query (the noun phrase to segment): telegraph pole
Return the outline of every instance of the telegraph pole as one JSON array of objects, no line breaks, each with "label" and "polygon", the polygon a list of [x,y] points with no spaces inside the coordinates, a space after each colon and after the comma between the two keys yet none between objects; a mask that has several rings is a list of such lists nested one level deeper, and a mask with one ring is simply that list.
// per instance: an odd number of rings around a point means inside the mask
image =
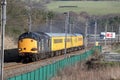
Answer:
[{"label": "telegraph pole", "polygon": [[70,35],[72,32],[71,28],[72,30],[72,24],[69,24],[70,29],[70,33],[69,31]]},{"label": "telegraph pole", "polygon": [[28,8],[28,20],[29,32],[31,32],[32,23],[31,10],[31,2],[32,1],[28,0],[29,5]]},{"label": "telegraph pole", "polygon": [[46,11],[46,28],[48,25],[48,11]]},{"label": "telegraph pole", "polygon": [[73,22],[72,27],[72,33],[74,33],[74,30],[75,22]]},{"label": "telegraph pole", "polygon": [[6,0],[2,0],[1,3],[1,57],[0,55],[1,61],[1,67],[0,71],[1,69],[0,73],[1,71],[0,76],[0,80],[3,80],[3,76],[4,72],[3,74],[4,62],[4,38],[5,32],[6,18],[6,7],[7,3]]},{"label": "telegraph pole", "polygon": [[86,24],[85,29],[85,52],[87,47],[88,41],[87,43],[87,38],[88,32],[87,34],[88,28],[88,21],[86,21],[86,22],[85,26]]},{"label": "telegraph pole", "polygon": [[94,35],[95,44],[96,46],[96,40],[97,28],[97,21],[95,19],[95,24],[94,33],[95,37]]},{"label": "telegraph pole", "polygon": [[[111,37],[111,39],[111,51],[112,49],[112,43],[113,41]],[[111,32],[113,32],[113,26],[111,26]]]},{"label": "telegraph pole", "polygon": [[119,29],[118,38],[118,42],[120,42],[120,26],[119,24]]},{"label": "telegraph pole", "polygon": [[32,23],[31,16],[31,8],[28,14],[29,18],[28,26],[29,24],[29,32],[31,32]]},{"label": "telegraph pole", "polygon": [[52,33],[52,26],[53,22],[52,24],[53,20],[51,18],[50,23],[50,33]]},{"label": "telegraph pole", "polygon": [[106,21],[105,30],[105,48],[106,46],[106,39],[107,27],[107,23]]},{"label": "telegraph pole", "polygon": [[65,27],[65,48],[64,53],[65,51],[65,56],[66,58],[67,48],[66,50],[67,42],[67,34],[69,21],[69,12],[66,12],[68,13],[64,13],[66,14]]}]

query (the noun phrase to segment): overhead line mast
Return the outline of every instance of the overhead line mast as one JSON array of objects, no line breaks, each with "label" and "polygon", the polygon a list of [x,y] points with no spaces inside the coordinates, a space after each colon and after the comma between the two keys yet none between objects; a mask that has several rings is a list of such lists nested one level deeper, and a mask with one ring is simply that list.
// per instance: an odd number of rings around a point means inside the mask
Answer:
[{"label": "overhead line mast", "polygon": [[3,74],[4,62],[4,38],[5,32],[6,18],[6,7],[7,3],[6,0],[2,0],[1,3],[1,56],[0,54],[1,62],[1,67],[0,71],[1,69],[0,73],[1,71],[0,76],[0,80],[3,80],[3,76],[4,72]]}]

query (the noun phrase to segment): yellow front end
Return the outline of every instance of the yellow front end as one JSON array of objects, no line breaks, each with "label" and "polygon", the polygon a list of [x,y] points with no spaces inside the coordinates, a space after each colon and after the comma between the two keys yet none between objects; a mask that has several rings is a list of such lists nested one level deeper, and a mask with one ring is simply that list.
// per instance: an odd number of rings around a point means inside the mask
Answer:
[{"label": "yellow front end", "polygon": [[19,53],[37,53],[38,52],[37,47],[37,41],[33,39],[27,38],[23,38],[25,39],[22,39],[18,41],[18,45]]}]

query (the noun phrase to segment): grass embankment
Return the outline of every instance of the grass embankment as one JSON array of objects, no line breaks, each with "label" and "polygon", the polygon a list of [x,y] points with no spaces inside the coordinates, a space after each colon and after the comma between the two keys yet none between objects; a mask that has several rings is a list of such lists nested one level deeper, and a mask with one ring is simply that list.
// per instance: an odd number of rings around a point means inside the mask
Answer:
[{"label": "grass embankment", "polygon": [[111,67],[109,66],[103,68],[102,66],[101,69],[99,65],[99,69],[98,67],[97,69],[98,65],[95,70],[95,68],[91,68],[91,69],[86,68],[86,65],[83,65],[79,63],[77,64],[76,65],[72,67],[66,68],[58,73],[57,76],[52,79],[53,80],[120,80],[120,74],[119,70],[120,72],[120,67],[118,66]]},{"label": "grass embankment", "polygon": [[99,15],[114,14],[119,14],[120,12],[120,2],[118,1],[55,1],[51,2],[51,3],[47,5],[48,9],[56,12],[62,12],[60,13],[68,11],[73,11],[78,13],[83,12],[87,12],[88,14],[95,15]]},{"label": "grass embankment", "polygon": [[111,45],[113,47],[111,47],[113,52],[120,53],[120,43],[115,43]]},{"label": "grass embankment", "polygon": [[120,80],[120,71],[119,73],[120,69],[120,63],[118,62],[105,62],[101,59],[103,58],[101,54],[100,56],[98,52],[95,52],[95,54],[92,58],[85,62],[81,63],[81,62],[76,64],[73,66],[64,68],[64,69],[59,71],[57,75],[53,78],[51,79],[54,80]]},{"label": "grass embankment", "polygon": [[[5,43],[4,43],[4,47],[5,49],[13,49],[13,48],[17,48],[17,44],[15,42],[14,38],[8,36],[5,36],[5,40],[4,40]],[[1,36],[0,36],[0,40],[1,40]],[[1,44],[1,41],[0,41],[0,44]],[[0,34],[1,35],[1,34]]]}]

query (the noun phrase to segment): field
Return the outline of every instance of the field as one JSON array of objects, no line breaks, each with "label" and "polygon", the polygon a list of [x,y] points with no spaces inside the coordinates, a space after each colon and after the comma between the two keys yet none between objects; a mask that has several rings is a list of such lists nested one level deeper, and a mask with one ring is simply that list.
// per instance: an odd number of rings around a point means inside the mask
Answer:
[{"label": "field", "polygon": [[86,12],[91,15],[99,15],[114,14],[119,14],[120,12],[120,1],[54,1],[48,4],[47,5],[48,9],[53,11],[63,13],[63,12],[72,11],[79,13],[82,12]]}]

